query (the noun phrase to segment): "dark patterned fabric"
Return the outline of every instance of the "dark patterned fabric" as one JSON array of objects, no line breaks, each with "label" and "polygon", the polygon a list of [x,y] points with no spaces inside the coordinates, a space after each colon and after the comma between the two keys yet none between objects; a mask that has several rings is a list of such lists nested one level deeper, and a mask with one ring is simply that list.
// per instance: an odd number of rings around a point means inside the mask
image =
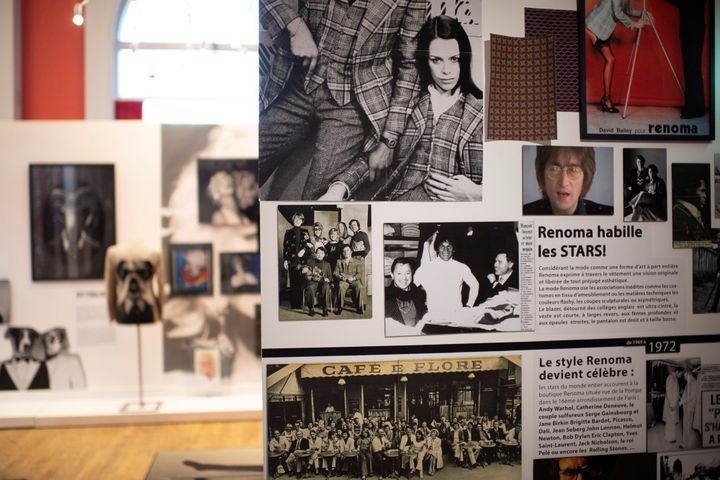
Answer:
[{"label": "dark patterned fabric", "polygon": [[553,36],[525,38],[517,38],[491,34],[491,62],[490,91],[488,111],[488,140],[514,140],[531,141],[557,139],[555,104],[554,41]]},{"label": "dark patterned fabric", "polygon": [[571,10],[564,10],[525,8],[525,37],[554,36],[555,60],[555,90],[557,110],[565,112],[579,112],[579,88],[578,55],[579,48],[577,22],[577,11]]}]

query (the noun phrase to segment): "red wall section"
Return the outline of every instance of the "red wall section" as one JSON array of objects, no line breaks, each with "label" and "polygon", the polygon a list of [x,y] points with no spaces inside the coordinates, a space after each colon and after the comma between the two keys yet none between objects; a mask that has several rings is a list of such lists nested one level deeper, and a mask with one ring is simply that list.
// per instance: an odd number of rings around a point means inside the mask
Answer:
[{"label": "red wall section", "polygon": [[[684,103],[683,95],[678,87],[653,29],[648,25],[643,30],[637,58],[630,99],[630,104],[681,107]],[[646,0],[648,9],[653,16],[658,32],[668,56],[682,85],[684,81],[679,33],[679,11],[668,1]],[[612,89],[612,100],[616,105],[624,103],[629,77],[626,73],[637,31],[628,29],[622,23],[618,22],[611,38],[611,47],[616,58]],[[604,63],[601,55],[592,45],[585,31],[586,96],[589,103],[598,102],[603,95],[602,70]],[[702,68],[705,85],[706,103],[708,105],[710,67],[707,63],[709,43],[709,29],[713,27],[711,20],[706,26],[704,52],[705,58]],[[596,0],[585,0],[585,14],[591,12],[600,1]],[[629,0],[630,7],[634,10],[642,10],[643,0]]]},{"label": "red wall section", "polygon": [[84,61],[83,28],[75,26],[72,22],[73,6],[77,0],[23,0],[21,13],[22,39],[22,119],[84,119]]}]

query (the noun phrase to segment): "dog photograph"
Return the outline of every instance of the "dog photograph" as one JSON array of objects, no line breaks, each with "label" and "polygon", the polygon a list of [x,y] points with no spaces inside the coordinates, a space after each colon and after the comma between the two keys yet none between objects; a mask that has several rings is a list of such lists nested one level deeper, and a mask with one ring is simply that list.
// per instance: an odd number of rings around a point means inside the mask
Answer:
[{"label": "dog photograph", "polygon": [[2,337],[7,341],[0,348],[0,352],[4,352],[9,349],[9,358],[0,361],[0,390],[15,391],[51,389],[58,390],[78,389],[86,387],[86,379],[80,356],[69,352],[69,343],[67,333],[64,328],[53,328],[43,333],[39,333],[35,328],[21,326],[13,326],[6,329]]},{"label": "dog photograph", "polygon": [[32,280],[102,279],[103,275],[103,257],[106,249],[115,242],[115,186],[113,165],[36,165],[30,165],[30,187],[32,258]]}]

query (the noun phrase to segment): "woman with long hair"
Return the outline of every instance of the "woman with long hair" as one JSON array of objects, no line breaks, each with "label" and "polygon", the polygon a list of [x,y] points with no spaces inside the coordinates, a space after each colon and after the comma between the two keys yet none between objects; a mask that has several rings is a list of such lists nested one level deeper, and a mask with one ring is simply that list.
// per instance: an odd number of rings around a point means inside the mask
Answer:
[{"label": "woman with long hair", "polygon": [[352,168],[338,176],[320,200],[341,200],[352,196],[363,183],[376,181],[376,172],[390,170],[385,181],[371,187],[373,200],[444,201],[481,200],[483,165],[482,156],[483,116],[482,93],[472,80],[471,71],[472,52],[469,38],[458,20],[447,16],[437,16],[428,20],[419,33],[416,59],[422,94],[408,120],[405,130],[397,143],[391,165],[370,165],[368,158],[362,157]]},{"label": "woman with long hair", "polygon": [[[619,111],[614,105],[611,98],[612,94],[612,84],[615,62],[615,57],[611,45],[611,37],[617,23],[620,22],[630,29],[641,29],[645,24],[645,16],[647,12],[629,9],[628,0],[602,0],[585,18],[586,29],[592,44],[598,51],[604,60],[603,75],[603,96],[600,102],[600,107],[603,112],[618,113]],[[629,17],[638,17],[637,21]]]}]

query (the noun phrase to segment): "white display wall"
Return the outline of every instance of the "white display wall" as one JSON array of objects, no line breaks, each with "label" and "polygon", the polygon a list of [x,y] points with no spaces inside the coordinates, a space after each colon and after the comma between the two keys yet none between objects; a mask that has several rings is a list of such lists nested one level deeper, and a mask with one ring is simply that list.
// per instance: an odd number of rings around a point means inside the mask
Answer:
[{"label": "white display wall", "polygon": [[[31,236],[29,178],[29,164],[113,164],[115,172],[116,243],[138,241],[152,249],[161,250],[161,126],[130,122],[0,122],[0,142],[2,146],[0,210],[3,225],[0,241],[0,278],[11,280],[11,326],[31,327],[40,333],[55,327],[66,328],[71,352],[81,356],[88,388],[74,391],[50,391],[0,392],[0,426],[37,424],[39,416],[47,422],[71,423],[121,421],[115,415],[123,403],[138,401],[137,339],[135,326],[111,324],[106,314],[107,324],[100,323],[103,341],[79,341],[79,331],[90,325],[78,320],[79,296],[91,297],[104,294],[103,280],[61,281],[33,281],[31,270]],[[163,372],[163,332],[161,323],[142,326],[143,370],[146,400],[163,401],[159,414],[201,416],[222,411],[222,418],[231,418],[235,415],[257,415],[260,408],[259,361],[253,354],[247,361],[257,363],[258,368],[250,367],[245,379],[231,383],[205,385],[194,376],[181,372]],[[223,144],[223,157],[252,158],[257,155],[256,132],[250,130]],[[10,342],[3,339],[0,343],[0,359],[12,357]],[[100,297],[101,303],[95,300],[93,306],[104,305],[104,298]],[[1,325],[1,338],[7,325]]]}]

